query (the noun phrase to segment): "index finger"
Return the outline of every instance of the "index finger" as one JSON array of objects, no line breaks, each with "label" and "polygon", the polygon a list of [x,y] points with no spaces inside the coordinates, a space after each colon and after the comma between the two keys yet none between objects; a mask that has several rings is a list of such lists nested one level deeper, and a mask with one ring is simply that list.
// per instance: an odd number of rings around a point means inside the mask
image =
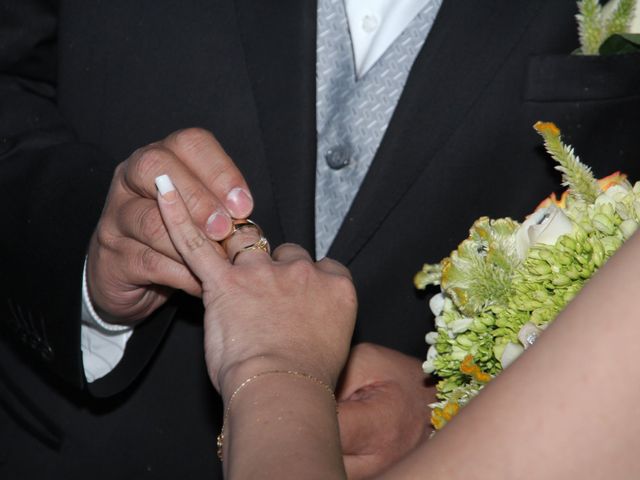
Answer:
[{"label": "index finger", "polygon": [[220,246],[216,243],[210,242],[200,229],[195,225],[181,196],[175,188],[169,176],[162,175],[154,179],[158,189],[158,203],[160,211],[170,237],[176,249],[184,259],[186,264],[203,283],[218,284],[219,275],[231,267],[227,258],[219,253]]},{"label": "index finger", "polygon": [[181,193],[196,224],[209,234],[215,241],[223,238],[228,234],[231,227],[231,219],[220,199],[212,193],[209,189],[184,161],[175,152],[157,142],[137,150],[124,162],[118,172],[121,187],[130,195],[151,199],[156,199],[157,191],[152,179],[164,174],[169,175],[181,188]]}]

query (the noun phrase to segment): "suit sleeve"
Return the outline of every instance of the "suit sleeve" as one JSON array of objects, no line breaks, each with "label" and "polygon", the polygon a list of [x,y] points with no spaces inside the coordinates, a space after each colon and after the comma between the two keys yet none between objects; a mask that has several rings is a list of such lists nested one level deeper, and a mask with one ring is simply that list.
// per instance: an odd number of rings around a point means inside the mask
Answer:
[{"label": "suit sleeve", "polygon": [[[83,264],[91,234],[98,220],[112,175],[114,161],[97,148],[79,140],[58,106],[56,89],[58,5],[54,0],[8,0],[0,3],[0,217],[3,223],[0,233],[1,264],[0,269],[0,321],[1,337],[7,340],[33,363],[34,367],[52,372],[79,388],[85,386],[80,343],[81,292]],[[146,340],[139,338],[132,342],[131,355],[126,355],[120,368],[94,388],[94,394],[105,397],[127,387],[145,365],[163,334],[172,315],[170,308],[158,313],[165,320],[139,328]]]}]

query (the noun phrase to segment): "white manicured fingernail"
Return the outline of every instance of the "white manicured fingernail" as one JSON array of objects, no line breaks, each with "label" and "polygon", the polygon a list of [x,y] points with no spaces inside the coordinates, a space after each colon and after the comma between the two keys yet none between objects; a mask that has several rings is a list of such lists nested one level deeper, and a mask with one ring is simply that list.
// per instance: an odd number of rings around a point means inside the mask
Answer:
[{"label": "white manicured fingernail", "polygon": [[175,190],[175,188],[169,176],[165,174],[155,178],[155,183],[159,192],[163,197],[166,194]]}]

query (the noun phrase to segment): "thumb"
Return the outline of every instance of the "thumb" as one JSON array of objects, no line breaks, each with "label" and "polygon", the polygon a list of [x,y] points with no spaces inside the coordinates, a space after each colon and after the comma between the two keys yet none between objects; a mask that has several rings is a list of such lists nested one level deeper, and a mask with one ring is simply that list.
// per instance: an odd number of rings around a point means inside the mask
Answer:
[{"label": "thumb", "polygon": [[359,389],[347,398],[339,401],[337,406],[341,445],[342,445],[343,455],[363,455],[375,453],[375,439],[385,415],[384,406],[380,400],[382,396],[381,391],[382,386],[371,384]]},{"label": "thumb", "polygon": [[380,454],[380,427],[385,424],[385,411],[380,406],[383,395],[380,390],[381,386],[372,384],[361,388],[352,394],[350,398],[338,402],[338,417],[344,465],[349,480],[361,480],[370,477],[383,468],[384,459]]}]

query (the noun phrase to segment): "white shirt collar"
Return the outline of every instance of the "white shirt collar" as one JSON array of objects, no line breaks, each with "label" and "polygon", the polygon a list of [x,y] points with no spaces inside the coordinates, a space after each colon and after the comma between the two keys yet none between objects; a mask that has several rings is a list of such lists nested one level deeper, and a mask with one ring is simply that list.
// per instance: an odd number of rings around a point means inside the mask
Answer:
[{"label": "white shirt collar", "polygon": [[370,69],[421,10],[427,5],[430,0],[344,0],[346,13],[350,31],[353,49],[356,72],[357,76],[361,77]]}]

